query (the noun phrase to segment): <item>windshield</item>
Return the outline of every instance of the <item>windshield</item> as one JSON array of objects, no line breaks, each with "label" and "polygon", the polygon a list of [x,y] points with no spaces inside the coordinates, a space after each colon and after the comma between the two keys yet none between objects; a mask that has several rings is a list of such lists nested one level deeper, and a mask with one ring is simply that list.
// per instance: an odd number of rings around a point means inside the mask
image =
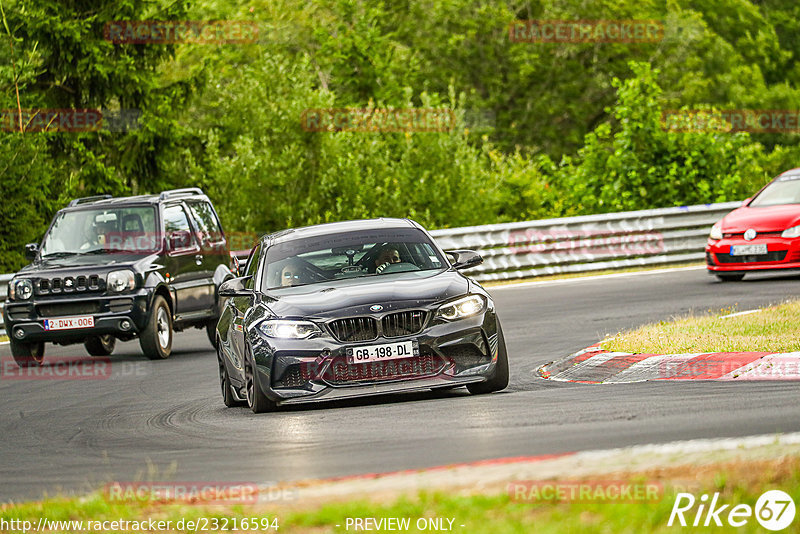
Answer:
[{"label": "windshield", "polygon": [[800,174],[792,174],[794,175],[781,176],[771,183],[764,189],[750,202],[749,207],[770,206],[777,205],[800,204]]},{"label": "windshield", "polygon": [[125,207],[68,211],[59,213],[44,240],[41,252],[42,256],[83,254],[90,253],[98,254],[127,252],[140,253],[154,252],[159,248],[156,229],[155,208],[150,206],[130,207]]},{"label": "windshield", "polygon": [[312,284],[352,278],[377,277],[393,273],[444,269],[447,264],[425,233],[416,228],[403,229],[369,230],[300,239],[274,245],[267,250],[266,267],[263,272],[262,286],[271,289]]}]

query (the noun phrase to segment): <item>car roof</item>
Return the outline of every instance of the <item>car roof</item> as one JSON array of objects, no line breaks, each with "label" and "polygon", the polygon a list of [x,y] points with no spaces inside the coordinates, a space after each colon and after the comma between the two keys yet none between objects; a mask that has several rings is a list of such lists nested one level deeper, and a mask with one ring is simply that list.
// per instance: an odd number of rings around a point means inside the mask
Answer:
[{"label": "car roof", "polygon": [[352,231],[381,229],[404,228],[422,228],[416,223],[408,219],[394,218],[377,218],[371,219],[354,220],[321,224],[284,230],[263,236],[263,240],[270,241],[276,243],[288,241],[301,238],[329,235]]},{"label": "car roof", "polygon": [[777,177],[783,177],[787,176],[800,175],[800,168],[795,168],[783,172]]},{"label": "car roof", "polygon": [[89,208],[106,207],[112,207],[122,205],[141,204],[150,204],[154,205],[163,202],[174,200],[187,200],[192,199],[208,201],[208,197],[198,188],[192,188],[167,191],[157,194],[149,194],[124,197],[112,197],[109,195],[98,195],[98,196],[75,199],[69,203],[70,204],[61,210],[77,210]]}]

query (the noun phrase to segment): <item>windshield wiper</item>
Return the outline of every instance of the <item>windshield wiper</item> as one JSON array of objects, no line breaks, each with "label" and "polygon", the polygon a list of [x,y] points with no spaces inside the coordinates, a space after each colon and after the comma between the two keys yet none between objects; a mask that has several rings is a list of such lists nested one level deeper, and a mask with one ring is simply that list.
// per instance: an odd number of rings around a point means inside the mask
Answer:
[{"label": "windshield wiper", "polygon": [[75,255],[79,254],[77,252],[65,251],[58,251],[60,252],[55,252],[47,254],[42,256],[42,258],[47,258],[66,257]]}]

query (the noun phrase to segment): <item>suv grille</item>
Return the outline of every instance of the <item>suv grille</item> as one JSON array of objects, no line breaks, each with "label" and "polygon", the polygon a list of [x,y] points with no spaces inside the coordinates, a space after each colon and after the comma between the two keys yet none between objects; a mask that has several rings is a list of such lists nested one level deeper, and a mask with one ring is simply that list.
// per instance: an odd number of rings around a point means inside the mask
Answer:
[{"label": "suv grille", "polygon": [[44,317],[52,317],[99,313],[101,305],[99,301],[88,301],[86,302],[64,303],[42,304],[37,306],[39,316]]},{"label": "suv grille", "polygon": [[383,317],[382,322],[383,335],[386,337],[397,337],[416,334],[421,331],[425,322],[426,314],[424,311],[407,311],[395,313]]},{"label": "suv grille", "polygon": [[100,290],[100,280],[98,275],[82,276],[74,277],[58,277],[47,279],[43,278],[39,280],[37,287],[39,295],[67,293],[73,292],[94,291]]},{"label": "suv grille", "polygon": [[369,317],[358,317],[354,318],[341,319],[333,321],[328,324],[334,336],[341,342],[351,342],[372,340],[377,338],[377,321]]}]

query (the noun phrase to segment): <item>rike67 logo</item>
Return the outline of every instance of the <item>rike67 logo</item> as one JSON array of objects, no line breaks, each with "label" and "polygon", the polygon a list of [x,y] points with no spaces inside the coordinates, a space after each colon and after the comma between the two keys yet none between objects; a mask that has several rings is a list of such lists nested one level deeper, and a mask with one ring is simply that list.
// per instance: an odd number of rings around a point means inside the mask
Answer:
[{"label": "rike67 logo", "polygon": [[795,517],[796,511],[795,504],[791,496],[780,490],[769,490],[762,494],[757,501],[754,508],[747,504],[739,504],[733,507],[729,504],[720,504],[720,493],[714,493],[712,497],[704,493],[698,500],[691,493],[677,493],[667,526],[673,526],[676,520],[682,526],[706,527],[711,526],[722,526],[726,524],[733,527],[740,527],[745,525],[754,517],[763,528],[772,531],[782,531],[791,525]]}]

